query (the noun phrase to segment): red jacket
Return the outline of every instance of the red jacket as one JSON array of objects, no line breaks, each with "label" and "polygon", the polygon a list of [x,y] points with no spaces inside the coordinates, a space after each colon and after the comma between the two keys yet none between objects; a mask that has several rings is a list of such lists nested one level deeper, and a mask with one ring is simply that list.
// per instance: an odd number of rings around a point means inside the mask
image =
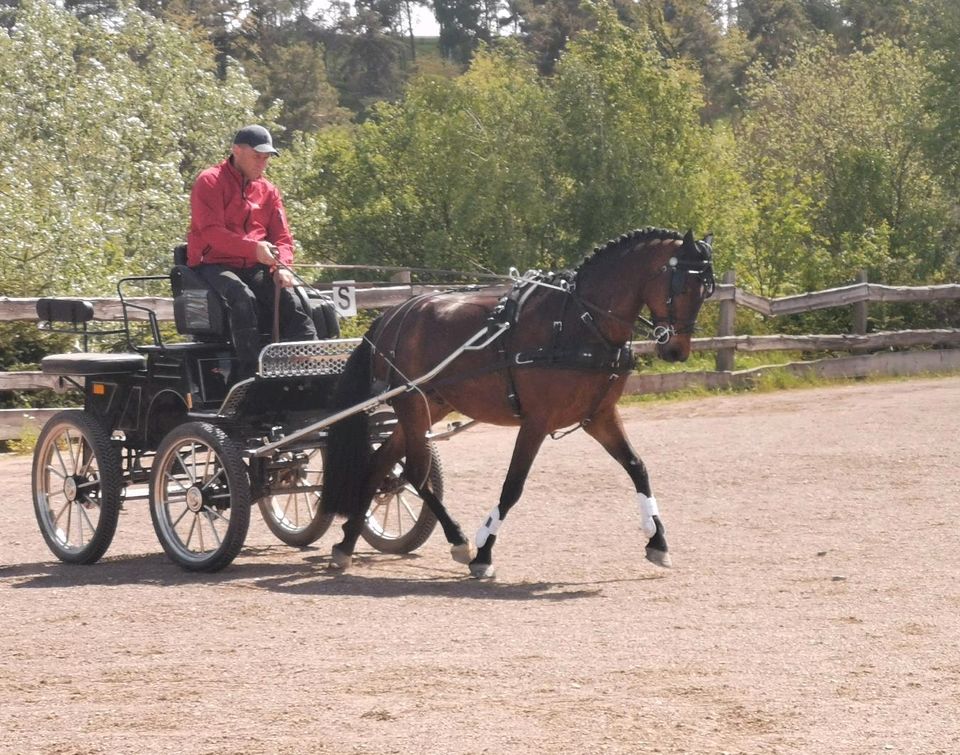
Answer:
[{"label": "red jacket", "polygon": [[291,266],[293,259],[293,243],[279,190],[264,178],[248,182],[229,159],[200,173],[195,182],[191,194],[191,220],[188,236],[188,265],[195,266],[203,263],[224,265],[239,268],[256,266],[256,242],[266,240],[278,247],[280,262]]}]

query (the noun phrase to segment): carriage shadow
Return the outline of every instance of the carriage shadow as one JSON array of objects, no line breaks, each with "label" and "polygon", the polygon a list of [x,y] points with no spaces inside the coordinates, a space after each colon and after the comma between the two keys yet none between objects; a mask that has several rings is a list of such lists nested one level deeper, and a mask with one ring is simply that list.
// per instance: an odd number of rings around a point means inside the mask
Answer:
[{"label": "carriage shadow", "polygon": [[549,581],[516,582],[472,579],[458,568],[444,569],[421,566],[418,554],[391,556],[380,554],[356,554],[354,570],[345,573],[331,568],[327,556],[308,555],[302,560],[281,563],[265,560],[277,552],[276,546],[244,549],[244,558],[222,572],[210,574],[188,572],[173,564],[161,553],[109,557],[92,566],[75,566],[53,561],[0,566],[0,581],[15,589],[43,589],[88,586],[150,585],[154,586],[235,585],[290,595],[375,598],[422,597],[516,601],[540,601],[557,602],[602,597],[604,584],[631,583],[663,578],[659,575],[638,575],[633,577],[579,582]]}]

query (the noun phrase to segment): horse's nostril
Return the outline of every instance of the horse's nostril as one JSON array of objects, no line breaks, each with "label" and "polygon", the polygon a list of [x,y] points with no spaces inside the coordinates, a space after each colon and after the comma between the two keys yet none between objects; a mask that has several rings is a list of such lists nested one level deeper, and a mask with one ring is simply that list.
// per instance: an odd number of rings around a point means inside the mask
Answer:
[{"label": "horse's nostril", "polygon": [[686,361],[688,355],[679,347],[672,345],[664,346],[659,349],[658,355],[663,361],[670,362],[679,362]]}]

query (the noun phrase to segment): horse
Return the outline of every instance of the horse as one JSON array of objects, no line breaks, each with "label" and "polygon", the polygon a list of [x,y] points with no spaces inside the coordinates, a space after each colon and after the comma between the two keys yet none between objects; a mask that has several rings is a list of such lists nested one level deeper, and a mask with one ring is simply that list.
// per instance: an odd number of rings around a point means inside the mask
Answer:
[{"label": "horse", "polygon": [[[598,247],[574,270],[557,273],[527,272],[504,298],[490,289],[423,294],[385,311],[372,324],[345,365],[333,396],[334,409],[348,409],[387,391],[398,421],[393,434],[374,451],[369,441],[367,412],[356,412],[332,425],[328,433],[321,499],[323,511],[345,516],[342,541],[333,547],[331,567],[347,569],[373,496],[394,464],[405,456],[405,476],[440,522],[455,561],[469,565],[471,577],[488,578],[495,576],[492,552],[501,524],[521,495],[528,472],[546,436],[582,427],[625,469],[634,485],[648,561],[663,567],[671,566],[665,534],[646,468],[625,435],[617,404],[636,361],[630,343],[638,319],[651,328],[658,357],[671,363],[688,359],[691,339],[700,306],[714,292],[711,235],[702,240],[670,230],[647,228],[629,232]],[[477,530],[474,554],[466,537],[429,486],[430,454],[426,437],[432,425],[453,411],[480,422],[520,427],[498,502]],[[650,320],[639,317],[644,306],[650,311]],[[478,348],[461,349],[467,343],[478,343]]]}]

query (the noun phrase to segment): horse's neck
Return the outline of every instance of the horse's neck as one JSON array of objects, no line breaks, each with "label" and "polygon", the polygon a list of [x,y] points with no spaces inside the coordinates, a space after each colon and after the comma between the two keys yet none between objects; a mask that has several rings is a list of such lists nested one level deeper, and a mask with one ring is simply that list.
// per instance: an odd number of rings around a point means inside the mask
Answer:
[{"label": "horse's neck", "polygon": [[596,267],[579,276],[576,288],[577,293],[581,299],[589,305],[611,316],[611,324],[618,330],[626,330],[622,335],[624,340],[629,338],[634,323],[644,305],[641,275],[644,266],[640,260],[631,260],[625,264],[617,266],[613,260],[593,262]]}]

